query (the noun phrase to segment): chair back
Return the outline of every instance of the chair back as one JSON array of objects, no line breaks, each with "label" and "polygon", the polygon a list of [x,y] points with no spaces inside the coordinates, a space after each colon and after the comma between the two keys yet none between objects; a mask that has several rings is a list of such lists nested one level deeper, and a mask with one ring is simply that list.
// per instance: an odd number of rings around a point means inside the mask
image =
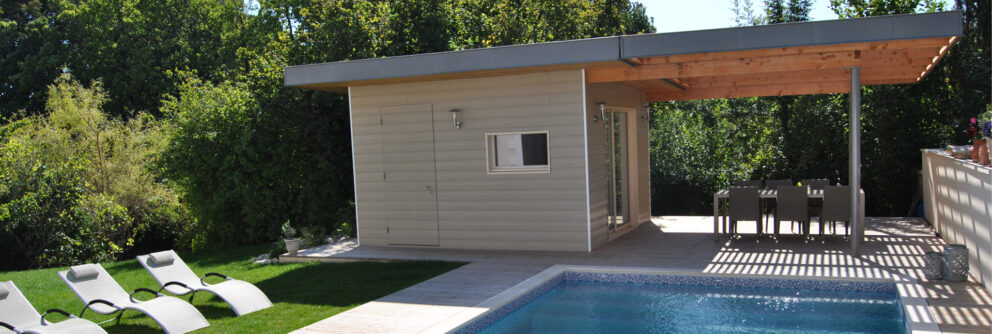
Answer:
[{"label": "chair back", "polygon": [[[179,282],[191,287],[196,287],[201,285],[199,279],[196,275],[182,260],[172,249],[167,251],[159,252],[146,255],[137,256],[138,261],[156,280],[161,285],[170,282]],[[184,294],[190,291],[176,286],[170,286],[165,289],[174,294]]]},{"label": "chair back", "polygon": [[823,207],[823,211],[821,219],[825,221],[849,221],[851,216],[851,186],[828,186],[824,188]]},{"label": "chair back", "polygon": [[729,215],[731,221],[757,221],[761,220],[759,201],[758,187],[732,187],[729,191],[730,210]]},{"label": "chair back", "polygon": [[809,221],[808,207],[808,191],[806,186],[781,186],[777,188],[776,206],[776,219],[780,221]]},{"label": "chair back", "polygon": [[762,180],[740,180],[742,181],[737,181],[733,182],[733,186],[736,187],[762,187]]},{"label": "chair back", "polygon": [[[0,321],[22,329],[26,328],[30,325],[37,326],[40,322],[41,315],[35,309],[11,280],[6,282],[0,282]],[[0,332],[6,332],[6,329],[0,328]]]},{"label": "chair back", "polygon": [[[112,278],[100,264],[85,264],[71,267],[70,270],[57,272],[62,279],[77,295],[82,300],[85,305],[96,299],[102,299],[117,305],[127,305],[132,304],[129,294]],[[107,314],[115,312],[116,310],[108,306],[101,304],[94,304],[90,308],[98,313]]]},{"label": "chair back", "polygon": [[772,180],[765,180],[765,189],[775,190],[779,187],[784,186],[793,186],[794,184],[792,180],[786,179],[776,179]]},{"label": "chair back", "polygon": [[812,189],[817,190],[821,190],[825,187],[830,185],[830,179],[804,179],[800,181],[804,186],[808,186]]}]

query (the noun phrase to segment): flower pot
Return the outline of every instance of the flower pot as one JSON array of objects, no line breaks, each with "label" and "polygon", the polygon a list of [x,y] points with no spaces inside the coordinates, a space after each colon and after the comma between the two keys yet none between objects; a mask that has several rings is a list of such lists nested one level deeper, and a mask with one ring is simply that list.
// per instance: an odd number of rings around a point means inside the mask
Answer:
[{"label": "flower pot", "polygon": [[978,163],[982,165],[986,165],[986,166],[990,165],[990,153],[988,145],[986,140],[978,140],[979,146],[979,159]]},{"label": "flower pot", "polygon": [[303,240],[296,238],[292,239],[285,239],[285,243],[287,251],[287,253],[291,255],[294,255],[301,249],[302,241]]},{"label": "flower pot", "polygon": [[979,140],[973,140],[973,144],[970,153],[970,157],[973,162],[977,163],[979,160]]},{"label": "flower pot", "polygon": [[986,140],[986,147],[987,151],[989,154],[989,160],[990,164],[988,165],[992,166],[992,140]]}]

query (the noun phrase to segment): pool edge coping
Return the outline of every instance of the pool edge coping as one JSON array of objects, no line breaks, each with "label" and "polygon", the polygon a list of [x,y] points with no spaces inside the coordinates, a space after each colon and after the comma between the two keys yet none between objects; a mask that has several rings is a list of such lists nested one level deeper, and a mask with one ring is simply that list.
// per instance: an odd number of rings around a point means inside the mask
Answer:
[{"label": "pool edge coping", "polygon": [[691,276],[770,279],[839,281],[886,283],[894,283],[902,306],[909,332],[915,334],[942,333],[925,297],[914,297],[909,295],[908,291],[920,292],[924,291],[916,278],[907,277],[894,273],[892,278],[862,278],[812,277],[800,277],[780,275],[749,275],[701,272],[697,269],[670,267],[638,267],[571,265],[553,265],[548,268],[472,306],[468,309],[448,318],[421,332],[433,334],[450,333],[524,295],[543,284],[569,271],[610,273],[651,274],[656,275],[673,274]]}]

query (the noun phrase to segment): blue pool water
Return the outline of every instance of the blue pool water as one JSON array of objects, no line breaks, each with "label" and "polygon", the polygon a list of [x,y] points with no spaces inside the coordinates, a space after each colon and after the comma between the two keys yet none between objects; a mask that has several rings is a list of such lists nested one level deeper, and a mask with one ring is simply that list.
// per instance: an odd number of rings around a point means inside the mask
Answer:
[{"label": "blue pool water", "polygon": [[715,285],[667,284],[635,282],[603,282],[568,279],[560,279],[531,300],[497,317],[478,333],[773,333],[906,333],[898,295],[891,289],[868,289],[864,291],[853,291],[845,285],[840,289],[818,289],[816,285],[802,284],[795,288],[769,287],[758,280],[744,284]]}]

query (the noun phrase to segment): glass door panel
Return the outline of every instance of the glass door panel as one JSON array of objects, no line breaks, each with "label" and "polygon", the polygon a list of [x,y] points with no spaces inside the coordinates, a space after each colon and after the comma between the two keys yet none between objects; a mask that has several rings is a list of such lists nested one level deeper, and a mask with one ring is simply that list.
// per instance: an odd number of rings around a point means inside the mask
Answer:
[{"label": "glass door panel", "polygon": [[606,111],[604,117],[605,125],[606,162],[608,198],[608,218],[609,230],[614,230],[630,220],[628,219],[627,162],[627,116],[625,112]]}]

